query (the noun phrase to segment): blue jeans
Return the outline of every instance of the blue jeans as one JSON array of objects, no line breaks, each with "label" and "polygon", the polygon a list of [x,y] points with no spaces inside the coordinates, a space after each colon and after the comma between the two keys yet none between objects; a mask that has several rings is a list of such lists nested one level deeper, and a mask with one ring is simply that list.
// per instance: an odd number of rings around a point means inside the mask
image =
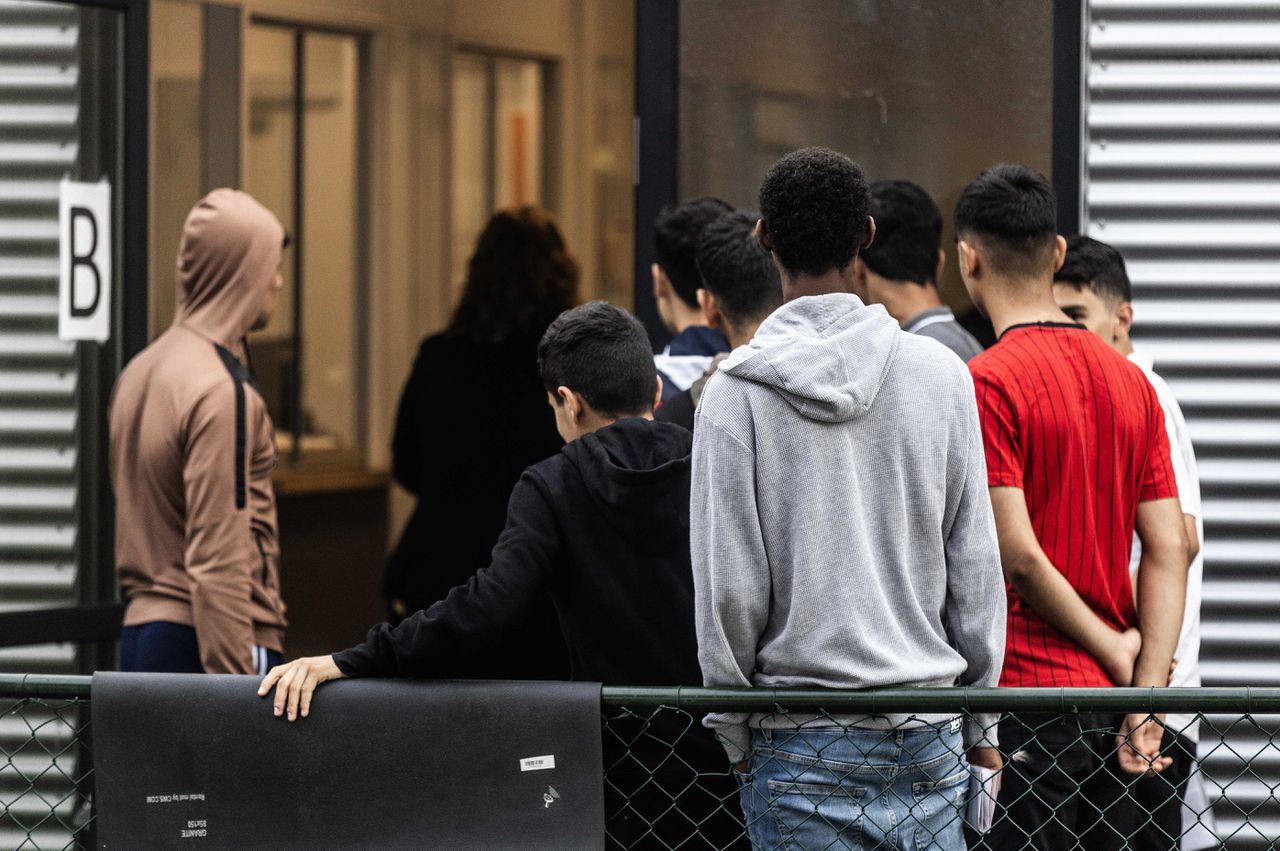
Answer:
[{"label": "blue jeans", "polygon": [[961,851],[965,846],[963,823],[969,776],[959,723],[945,723],[893,730],[818,728],[753,731],[753,748],[747,774],[739,774],[740,795],[750,838],[755,849],[849,849],[853,851],[884,849]]},{"label": "blue jeans", "polygon": [[[120,670],[125,672],[204,673],[195,628],[162,620],[123,628],[120,638]],[[270,668],[282,663],[284,657],[279,652],[255,645],[252,654],[257,675],[265,675]]]}]

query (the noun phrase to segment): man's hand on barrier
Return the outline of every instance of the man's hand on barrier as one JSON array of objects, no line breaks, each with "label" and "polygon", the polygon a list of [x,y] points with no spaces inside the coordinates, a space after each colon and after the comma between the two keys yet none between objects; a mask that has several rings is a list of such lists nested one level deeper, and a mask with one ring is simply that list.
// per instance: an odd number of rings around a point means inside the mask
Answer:
[{"label": "man's hand on barrier", "polygon": [[274,713],[277,717],[286,713],[290,722],[309,715],[311,700],[316,688],[324,682],[345,677],[330,655],[300,658],[283,665],[272,668],[264,678],[258,689],[258,696],[265,697],[275,685]]},{"label": "man's hand on barrier", "polygon": [[1136,713],[1126,716],[1117,738],[1118,751],[1117,755],[1121,768],[1126,772],[1137,775],[1163,772],[1172,762],[1172,757],[1160,755],[1164,729],[1162,722],[1149,714]]},{"label": "man's hand on barrier", "polygon": [[997,748],[979,746],[975,746],[968,749],[966,756],[970,765],[982,767],[994,771],[1000,771],[1003,767],[1003,760]]}]

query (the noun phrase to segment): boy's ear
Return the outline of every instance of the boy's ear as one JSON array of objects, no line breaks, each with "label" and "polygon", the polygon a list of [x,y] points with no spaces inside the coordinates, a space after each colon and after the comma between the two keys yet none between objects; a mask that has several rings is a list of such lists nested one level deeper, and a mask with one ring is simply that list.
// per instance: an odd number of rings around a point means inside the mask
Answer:
[{"label": "boy's ear", "polygon": [[559,399],[566,407],[567,413],[571,420],[575,422],[580,418],[582,409],[582,403],[579,395],[566,386],[560,385],[556,390],[556,394]]},{"label": "boy's ear", "polygon": [[974,245],[966,240],[957,240],[958,263],[963,277],[970,279],[975,278],[979,273],[981,266],[979,254]]},{"label": "boy's ear", "polygon": [[663,381],[661,375],[656,375],[656,391],[652,406],[655,411],[661,404],[663,388]]},{"label": "boy's ear", "polygon": [[874,218],[868,214],[866,224],[866,231],[860,249],[864,249],[869,247],[873,244],[876,232],[876,224]]},{"label": "boy's ear", "polygon": [[1117,336],[1118,340],[1128,338],[1131,332],[1133,321],[1133,307],[1131,302],[1121,302],[1117,307],[1115,312]]},{"label": "boy's ear", "polygon": [[704,322],[708,327],[717,328],[722,327],[723,319],[714,295],[708,290],[700,287],[697,291],[697,298]]},{"label": "boy's ear", "polygon": [[1065,261],[1065,255],[1067,248],[1065,237],[1057,235],[1055,239],[1055,252],[1054,273],[1056,274],[1062,267]]},{"label": "boy's ear", "polygon": [[651,272],[653,284],[653,293],[655,300],[660,301],[668,297],[669,283],[664,272],[658,264],[655,262],[651,264]]},{"label": "boy's ear", "polygon": [[759,219],[755,225],[754,234],[757,240],[766,252],[772,253],[773,249],[766,225],[763,219]]}]

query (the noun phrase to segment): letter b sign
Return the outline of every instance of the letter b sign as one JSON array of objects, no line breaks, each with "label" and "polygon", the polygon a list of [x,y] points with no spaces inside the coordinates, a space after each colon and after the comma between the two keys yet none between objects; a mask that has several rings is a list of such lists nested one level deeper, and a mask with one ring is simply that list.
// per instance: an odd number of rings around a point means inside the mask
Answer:
[{"label": "letter b sign", "polygon": [[92,340],[103,342],[109,338],[111,325],[111,261],[112,255],[110,186],[106,183],[81,183],[63,180],[60,189],[59,268],[60,272],[59,307],[59,337],[65,340]]}]

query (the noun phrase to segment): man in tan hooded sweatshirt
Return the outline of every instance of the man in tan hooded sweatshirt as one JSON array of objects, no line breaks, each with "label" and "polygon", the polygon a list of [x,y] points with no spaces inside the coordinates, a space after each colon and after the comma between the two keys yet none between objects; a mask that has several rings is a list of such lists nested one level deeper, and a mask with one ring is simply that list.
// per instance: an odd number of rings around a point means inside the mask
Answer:
[{"label": "man in tan hooded sweatshirt", "polygon": [[123,670],[261,674],[281,661],[286,620],[279,586],[276,511],[271,479],[275,456],[273,424],[246,364],[245,334],[266,325],[277,304],[285,233],[277,218],[245,192],[219,188],[200,201],[187,217],[178,254],[178,302],[173,325],[128,364],[115,384],[110,411],[110,468],[116,499],[116,562],[121,587],[127,601],[121,644],[121,666]]}]

